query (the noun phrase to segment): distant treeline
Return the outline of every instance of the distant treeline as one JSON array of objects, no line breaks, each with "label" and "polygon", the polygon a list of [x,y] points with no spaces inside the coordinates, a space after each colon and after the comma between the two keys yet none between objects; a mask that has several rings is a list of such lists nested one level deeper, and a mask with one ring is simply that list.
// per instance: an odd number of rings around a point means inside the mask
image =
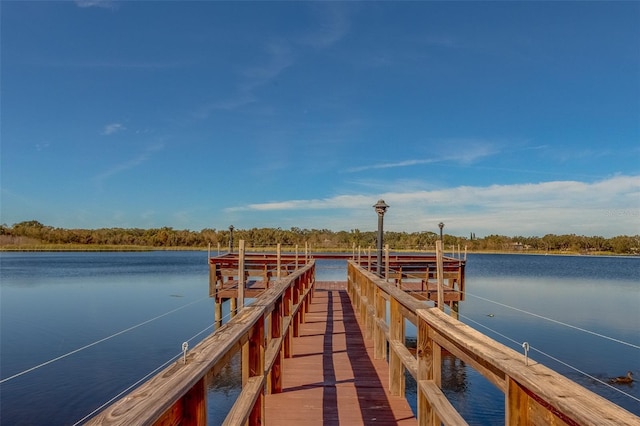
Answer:
[{"label": "distant treeline", "polygon": [[[219,244],[223,250],[229,247],[230,230],[204,229],[200,231],[176,230],[170,227],[147,229],[129,228],[73,229],[56,228],[44,225],[36,220],[17,223],[11,226],[0,225],[0,246],[18,248],[22,246],[47,245],[126,246],[165,248],[205,248],[210,244],[215,249]],[[444,233],[443,237],[445,250],[467,247],[471,251],[512,251],[640,254],[640,235],[606,238],[599,236],[558,235],[548,234],[542,237],[491,235],[477,238],[472,232],[469,236],[455,236]],[[279,243],[285,247],[302,246],[307,243],[314,249],[335,249],[350,250],[353,246],[365,248],[376,246],[376,232],[355,230],[335,232],[327,229],[302,229],[294,227],[290,229],[270,228],[234,229],[233,238],[236,248],[239,240],[244,240],[248,247],[272,247]],[[394,250],[433,250],[439,236],[436,232],[384,232],[384,243]]]}]

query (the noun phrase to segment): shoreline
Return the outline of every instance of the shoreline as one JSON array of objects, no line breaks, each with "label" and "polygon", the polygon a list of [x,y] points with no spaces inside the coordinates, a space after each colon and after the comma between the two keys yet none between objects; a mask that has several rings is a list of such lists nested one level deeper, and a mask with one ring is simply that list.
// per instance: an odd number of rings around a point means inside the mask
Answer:
[{"label": "shoreline", "polygon": [[[107,246],[93,245],[45,245],[40,244],[36,245],[12,246],[0,246],[0,253],[51,252],[139,252],[166,251],[208,251],[208,247],[190,247],[186,246],[164,247],[142,246],[123,246],[111,245]],[[609,252],[590,252],[586,253],[573,251],[552,251],[500,250],[467,250],[466,254],[497,254],[530,255],[573,256],[612,257],[639,257],[639,254],[624,254]],[[310,254],[323,252],[334,253],[352,253],[352,250],[337,248],[324,248],[311,250]],[[391,252],[404,253],[434,254],[436,250],[418,250],[398,249]],[[275,252],[275,247],[256,247],[247,249],[247,253],[256,252]],[[282,253],[295,253],[295,247],[287,247],[282,249]],[[444,255],[457,256],[463,256],[463,252],[450,253],[444,250]],[[299,254],[304,255],[304,250],[297,249]],[[366,255],[366,251],[361,251],[360,256]],[[226,253],[224,249],[220,254]],[[212,255],[215,250],[211,250]]]}]

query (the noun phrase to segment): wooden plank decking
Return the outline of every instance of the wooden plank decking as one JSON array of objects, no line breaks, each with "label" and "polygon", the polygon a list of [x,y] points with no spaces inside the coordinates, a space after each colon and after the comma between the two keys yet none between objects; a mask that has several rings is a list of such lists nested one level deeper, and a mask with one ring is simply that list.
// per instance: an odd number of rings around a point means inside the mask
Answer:
[{"label": "wooden plank decking", "polygon": [[385,360],[373,360],[373,341],[365,339],[346,290],[346,283],[336,282],[318,282],[305,322],[300,328],[300,335],[293,340],[293,356],[284,360],[283,375],[284,388],[282,393],[266,395],[266,418],[269,424],[286,425],[360,425],[383,424],[416,425],[417,421],[406,399],[390,395],[388,391],[388,365]]}]

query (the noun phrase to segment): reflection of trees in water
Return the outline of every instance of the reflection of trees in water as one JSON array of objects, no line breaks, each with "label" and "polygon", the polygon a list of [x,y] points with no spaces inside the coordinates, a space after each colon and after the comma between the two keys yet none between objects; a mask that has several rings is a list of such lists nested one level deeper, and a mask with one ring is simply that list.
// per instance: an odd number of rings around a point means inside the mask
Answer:
[{"label": "reflection of trees in water", "polygon": [[466,370],[466,366],[464,362],[453,355],[443,350],[442,355],[441,386],[443,390],[447,390],[460,393],[465,392],[468,387]]},{"label": "reflection of trees in water", "polygon": [[230,361],[223,367],[217,375],[210,375],[206,377],[207,385],[207,416],[209,424],[222,424],[241,391],[241,355],[238,353],[232,357]]},{"label": "reflection of trees in water", "polygon": [[[442,362],[441,371],[441,388],[445,391],[456,393],[464,393],[468,388],[468,381],[466,367],[465,363],[447,351],[443,349],[441,355]],[[410,395],[415,395],[417,391],[416,388],[416,382],[410,374],[406,372],[406,393]],[[416,338],[406,338],[406,345],[410,352],[414,355],[416,350],[417,342]]]},{"label": "reflection of trees in water", "polygon": [[208,392],[211,392],[229,397],[231,393],[237,394],[233,391],[237,391],[241,389],[241,354],[237,352],[231,359],[220,371],[217,375],[211,375],[207,377],[208,387],[207,386]]}]

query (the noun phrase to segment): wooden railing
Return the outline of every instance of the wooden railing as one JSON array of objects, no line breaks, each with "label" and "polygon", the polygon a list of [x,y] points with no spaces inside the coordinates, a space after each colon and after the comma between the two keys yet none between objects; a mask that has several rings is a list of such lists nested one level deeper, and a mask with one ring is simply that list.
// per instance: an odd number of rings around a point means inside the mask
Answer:
[{"label": "wooden railing", "polygon": [[292,339],[297,336],[300,323],[304,321],[315,282],[315,262],[311,261],[284,278],[279,279],[250,305],[241,309],[235,317],[189,351],[185,363],[180,359],[124,397],[105,409],[87,424],[96,425],[206,425],[206,397],[207,381],[214,377],[231,359],[236,353],[242,351],[242,391],[223,424],[229,425],[254,424],[264,424],[264,392],[282,392],[283,358],[292,356]]},{"label": "wooden railing", "polygon": [[[405,370],[413,376],[417,384],[417,416],[420,425],[467,424],[441,391],[441,377],[442,351],[445,350],[474,368],[505,394],[505,425],[640,425],[640,418],[539,363],[529,359],[525,361],[524,354],[516,352],[449,316],[437,308],[429,308],[427,304],[408,295],[401,289],[361,267],[349,260],[347,287],[354,307],[360,316],[366,335],[374,340],[374,355],[376,359],[386,359],[388,351],[390,393],[404,397],[405,389]],[[416,355],[412,355],[405,343],[405,318],[417,327],[417,342]]]}]

